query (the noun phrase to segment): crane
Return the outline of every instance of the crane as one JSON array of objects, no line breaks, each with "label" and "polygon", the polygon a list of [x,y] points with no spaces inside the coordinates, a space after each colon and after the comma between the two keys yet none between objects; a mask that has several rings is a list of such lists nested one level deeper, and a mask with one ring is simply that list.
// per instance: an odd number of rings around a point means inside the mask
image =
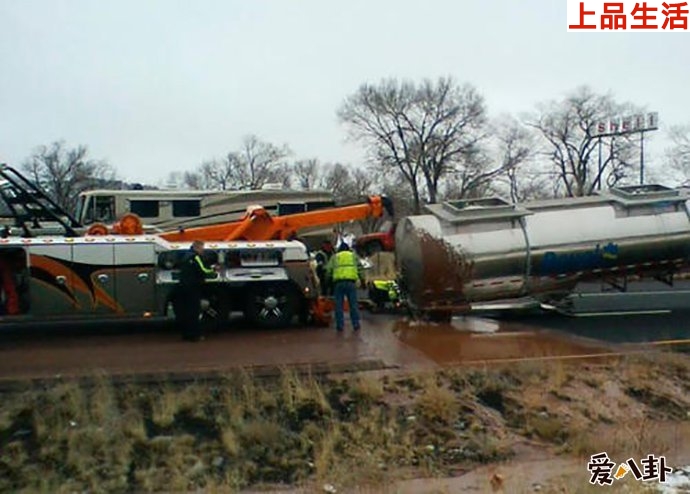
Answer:
[{"label": "crane", "polygon": [[[279,216],[273,216],[260,205],[250,206],[241,220],[218,224],[158,233],[155,235],[170,242],[183,242],[196,240],[225,242],[241,240],[246,241],[292,240],[303,229],[369,218],[378,218],[387,213],[391,218],[394,213],[392,202],[386,196],[371,195],[364,202],[313,211]],[[134,235],[143,233],[143,225],[138,216],[129,212],[111,227],[101,223],[94,224],[87,230],[86,235],[106,235],[112,233]]]},{"label": "crane", "polygon": [[365,202],[361,203],[281,216],[272,216],[260,205],[250,207],[243,218],[237,221],[215,225],[192,228],[158,234],[159,237],[171,242],[177,242],[197,240],[210,241],[231,241],[238,240],[253,241],[286,240],[293,238],[303,229],[361,219],[382,217],[386,213],[393,217],[393,208],[392,203],[388,197],[374,195],[367,198]]}]

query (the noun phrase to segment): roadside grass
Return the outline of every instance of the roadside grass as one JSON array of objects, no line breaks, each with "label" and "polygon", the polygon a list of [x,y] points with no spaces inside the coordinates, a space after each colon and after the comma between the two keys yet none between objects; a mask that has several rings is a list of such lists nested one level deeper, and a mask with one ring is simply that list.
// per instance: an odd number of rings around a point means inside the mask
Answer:
[{"label": "roadside grass", "polygon": [[[360,487],[376,490],[404,476],[448,476],[476,465],[510,459],[515,441],[526,439],[581,458],[605,450],[611,455],[663,454],[673,445],[656,428],[656,420],[687,421],[690,404],[686,386],[690,360],[685,356],[663,355],[651,357],[636,357],[596,366],[559,362],[445,370],[407,375],[357,374],[333,377],[300,374],[286,367],[277,377],[259,379],[246,369],[211,380],[143,384],[115,382],[105,375],[79,381],[66,380],[5,393],[0,408],[0,492],[121,492],[187,491],[226,492],[264,484],[303,485],[315,482],[334,485],[340,491]],[[563,482],[561,492],[590,492]],[[645,412],[631,417],[628,412],[634,405]],[[617,425],[605,435],[596,427]]]}]

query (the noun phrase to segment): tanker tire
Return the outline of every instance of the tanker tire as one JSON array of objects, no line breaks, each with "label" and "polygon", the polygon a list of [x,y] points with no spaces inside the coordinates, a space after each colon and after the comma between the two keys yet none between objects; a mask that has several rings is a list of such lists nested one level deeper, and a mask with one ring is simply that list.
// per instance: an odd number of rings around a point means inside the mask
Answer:
[{"label": "tanker tire", "polygon": [[270,284],[259,284],[249,288],[245,309],[245,316],[250,323],[261,328],[279,328],[288,326],[292,321],[298,305],[294,287],[286,283],[272,283]]}]

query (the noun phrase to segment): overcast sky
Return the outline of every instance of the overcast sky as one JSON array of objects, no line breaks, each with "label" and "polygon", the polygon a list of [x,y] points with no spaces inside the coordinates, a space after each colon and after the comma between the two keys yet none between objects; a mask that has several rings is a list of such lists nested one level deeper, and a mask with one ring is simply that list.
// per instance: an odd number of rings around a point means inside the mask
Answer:
[{"label": "overcast sky", "polygon": [[566,0],[419,1],[235,0],[116,0],[0,0],[0,162],[18,165],[38,145],[62,139],[72,146],[87,144],[92,157],[107,159],[116,167],[122,179],[155,183],[170,171],[193,169],[203,160],[239,148],[243,136],[251,133],[276,144],[289,144],[297,157],[358,164],[362,155],[355,145],[345,143],[345,129],[337,123],[336,109],[363,82],[377,82],[386,77],[420,79],[450,75],[461,83],[472,83],[482,93],[492,116],[533,110],[536,102],[559,98],[582,83],[659,113],[661,130],[655,133],[645,162],[651,167],[661,154],[661,138],[670,125],[690,123],[690,33],[567,33]]}]

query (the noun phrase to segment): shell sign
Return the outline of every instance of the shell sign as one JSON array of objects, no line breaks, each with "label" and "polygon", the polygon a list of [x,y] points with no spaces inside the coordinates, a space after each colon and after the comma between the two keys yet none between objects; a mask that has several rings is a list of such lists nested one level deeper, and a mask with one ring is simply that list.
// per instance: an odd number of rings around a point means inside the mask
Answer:
[{"label": "shell sign", "polygon": [[623,117],[616,117],[608,120],[596,121],[590,128],[590,135],[593,137],[599,137],[628,134],[629,133],[643,132],[658,129],[658,112],[652,112],[647,114],[641,114]]}]

